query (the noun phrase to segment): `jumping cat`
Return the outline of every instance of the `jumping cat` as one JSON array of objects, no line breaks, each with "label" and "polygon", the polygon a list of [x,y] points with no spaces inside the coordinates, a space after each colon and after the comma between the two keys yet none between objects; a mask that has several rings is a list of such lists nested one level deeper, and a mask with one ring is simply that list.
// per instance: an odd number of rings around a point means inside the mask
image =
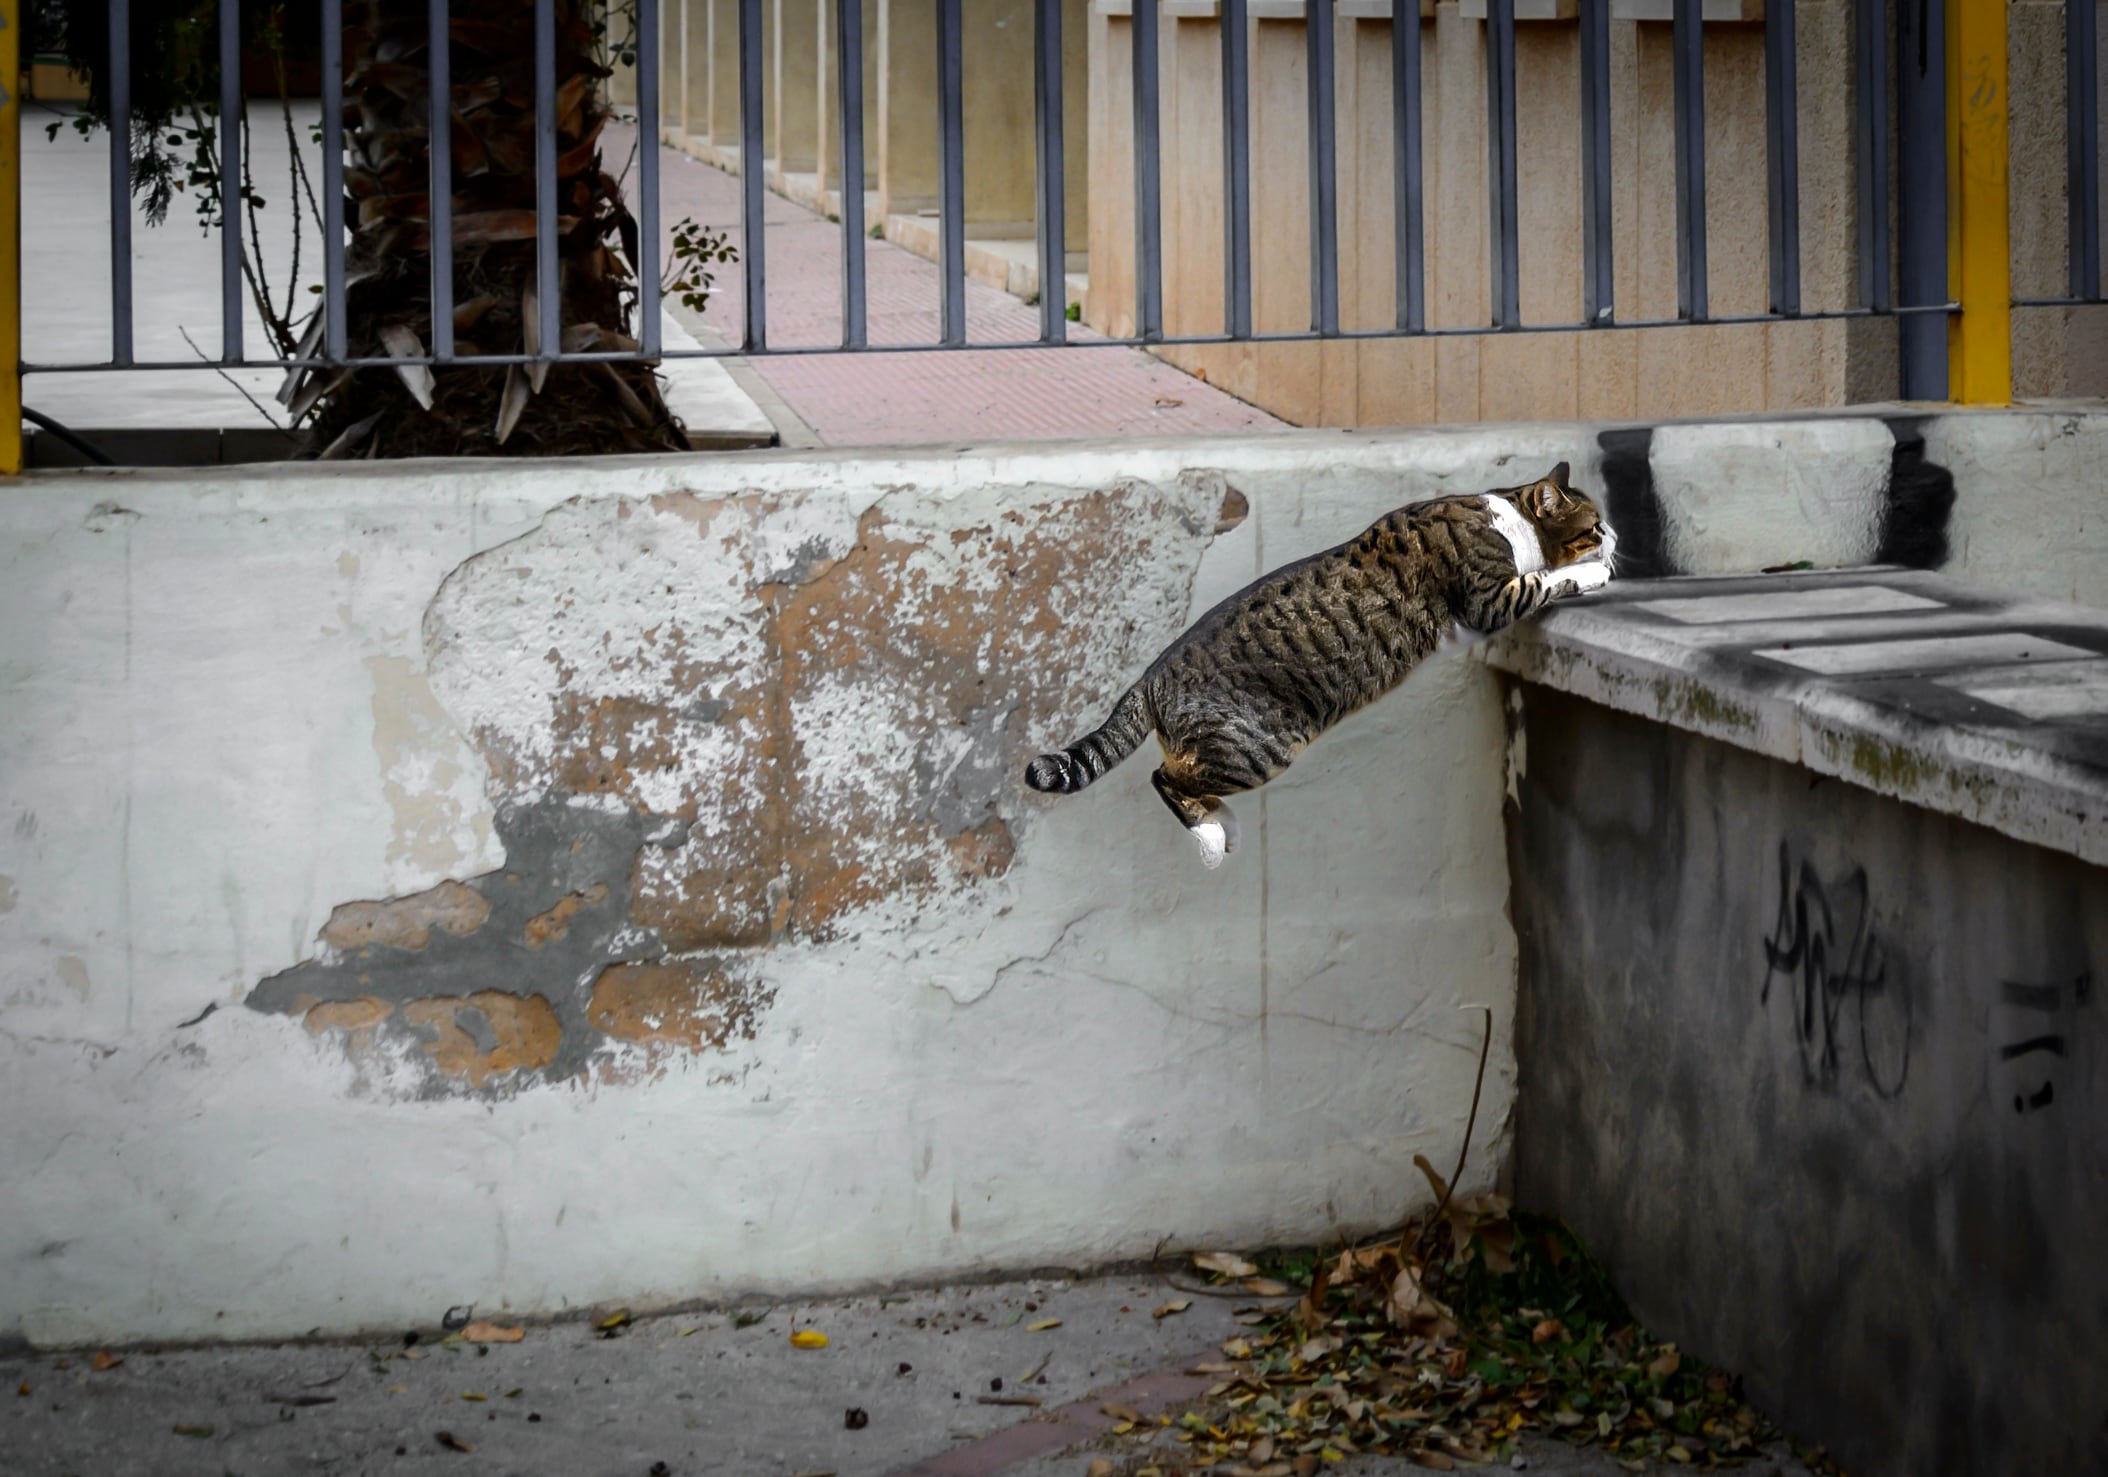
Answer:
[{"label": "jumping cat", "polygon": [[1281,773],[1310,743],[1345,717],[1393,689],[1446,639],[1489,636],[1557,600],[1600,588],[1611,580],[1616,538],[1592,501],[1568,485],[1569,466],[1561,462],[1547,477],[1524,486],[1411,504],[1387,514],[1354,539],[1271,572],[1214,607],[1159,656],[1098,729],[1061,752],[1041,755],[1026,768],[1026,783],[1035,790],[1067,794],[1083,789],[1131,754],[1153,730],[1160,737],[1165,759],[1152,778],[1159,796],[1197,840],[1205,866],[1215,869],[1238,844],[1238,824],[1222,796],[1257,788]]}]

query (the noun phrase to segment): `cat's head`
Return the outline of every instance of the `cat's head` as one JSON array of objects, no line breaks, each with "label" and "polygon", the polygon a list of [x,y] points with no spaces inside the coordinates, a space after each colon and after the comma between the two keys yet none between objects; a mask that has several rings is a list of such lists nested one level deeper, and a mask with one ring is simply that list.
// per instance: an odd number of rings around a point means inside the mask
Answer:
[{"label": "cat's head", "polygon": [[1570,465],[1562,461],[1545,477],[1524,486],[1504,490],[1504,494],[1524,516],[1538,536],[1546,568],[1557,568],[1573,563],[1592,560],[1612,565],[1616,546],[1616,535],[1592,500],[1569,485]]}]

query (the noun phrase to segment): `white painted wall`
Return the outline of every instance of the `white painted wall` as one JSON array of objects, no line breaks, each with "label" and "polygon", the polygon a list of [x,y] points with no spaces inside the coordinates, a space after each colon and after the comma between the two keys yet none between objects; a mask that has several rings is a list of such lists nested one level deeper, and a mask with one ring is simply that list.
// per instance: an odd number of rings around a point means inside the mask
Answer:
[{"label": "white painted wall", "polygon": [[[270,1335],[404,1325],[457,1302],[542,1312],[618,1296],[636,1305],[748,1291],[804,1290],[1145,1255],[1161,1238],[1252,1246],[1391,1222],[1416,1194],[1415,1152],[1447,1164],[1463,1126],[1483,1004],[1496,1034],[1471,1179],[1484,1183],[1502,1160],[1515,1084],[1509,1043],[1515,967],[1501,829],[1503,724],[1491,675],[1451,656],[1328,737],[1279,783],[1241,803],[1249,851],[1209,874],[1148,790],[1148,749],[1080,798],[1015,797],[1017,860],[1005,875],[929,911],[875,909],[830,943],[785,945],[764,957],[776,995],[755,1041],[634,1085],[536,1087],[502,1099],[403,1100],[355,1073],[337,1042],[240,1003],[259,979],[307,959],[334,904],[407,892],[501,865],[483,763],[448,703],[504,672],[430,677],[423,624],[444,579],[474,555],[542,529],[561,504],[674,493],[799,492],[826,518],[888,496],[961,509],[1218,467],[1251,501],[1252,517],[1206,544],[1186,609],[1195,615],[1263,570],[1342,538],[1402,500],[1525,480],[1566,457],[1590,486],[1593,428],[1558,426],[1368,435],[1309,433],[1226,442],[514,464],[46,474],[0,492],[0,1122],[0,1332],[45,1342]],[[1998,452],[1962,567],[2072,555],[1999,507],[2023,508],[2043,479],[2076,476],[2056,440]],[[1824,499],[1758,506],[1735,516],[1820,519]],[[527,608],[519,638],[523,671],[547,635]]]}]

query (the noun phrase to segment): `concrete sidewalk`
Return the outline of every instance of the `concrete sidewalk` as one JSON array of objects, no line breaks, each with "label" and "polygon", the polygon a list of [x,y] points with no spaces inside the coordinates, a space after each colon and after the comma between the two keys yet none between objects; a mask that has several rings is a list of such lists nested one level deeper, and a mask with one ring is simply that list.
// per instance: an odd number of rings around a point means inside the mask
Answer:
[{"label": "concrete sidewalk", "polygon": [[[1151,1317],[1172,1294],[1155,1278],[1050,1279],[640,1319],[604,1335],[588,1320],[528,1327],[520,1344],[450,1344],[437,1327],[362,1342],[114,1353],[122,1362],[98,1371],[91,1352],[0,1355],[0,1469],[16,1477],[275,1477],[285,1474],[561,1474],[881,1477],[1084,1477],[1094,1459],[1112,1461],[1116,1471],[1185,1471],[1175,1423],[1147,1446],[1107,1439],[1109,1402],[1155,1418],[1206,1392],[1216,1375],[1187,1372],[1197,1361],[1218,1360],[1242,1302],[1198,1296],[1177,1316]],[[1609,1453],[1541,1441],[1525,1448],[1526,1470],[1577,1477],[1611,1477],[1625,1471]],[[1325,1469],[1373,1477],[1416,1470],[1409,1462],[1361,1457]],[[826,1334],[825,1349],[793,1347],[794,1329]],[[1804,1477],[1805,1467],[1759,1462],[1746,1470]]]}]

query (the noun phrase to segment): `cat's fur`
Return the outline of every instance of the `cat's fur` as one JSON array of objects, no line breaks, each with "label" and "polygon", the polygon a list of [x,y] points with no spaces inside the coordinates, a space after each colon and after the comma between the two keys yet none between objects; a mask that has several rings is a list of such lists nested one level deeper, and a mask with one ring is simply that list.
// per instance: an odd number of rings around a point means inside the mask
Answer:
[{"label": "cat's fur", "polygon": [[1026,768],[1026,783],[1036,790],[1067,793],[1085,788],[1157,732],[1166,757],[1153,778],[1158,794],[1196,838],[1211,869],[1237,847],[1237,823],[1221,796],[1256,788],[1276,776],[1325,730],[1396,686],[1448,637],[1490,635],[1558,599],[1599,588],[1610,580],[1616,537],[1591,501],[1568,486],[1564,462],[1547,477],[1524,486],[1412,504],[1387,514],[1354,539],[1270,573],[1214,607],[1157,658],[1101,727],[1061,752],[1041,755]]}]

